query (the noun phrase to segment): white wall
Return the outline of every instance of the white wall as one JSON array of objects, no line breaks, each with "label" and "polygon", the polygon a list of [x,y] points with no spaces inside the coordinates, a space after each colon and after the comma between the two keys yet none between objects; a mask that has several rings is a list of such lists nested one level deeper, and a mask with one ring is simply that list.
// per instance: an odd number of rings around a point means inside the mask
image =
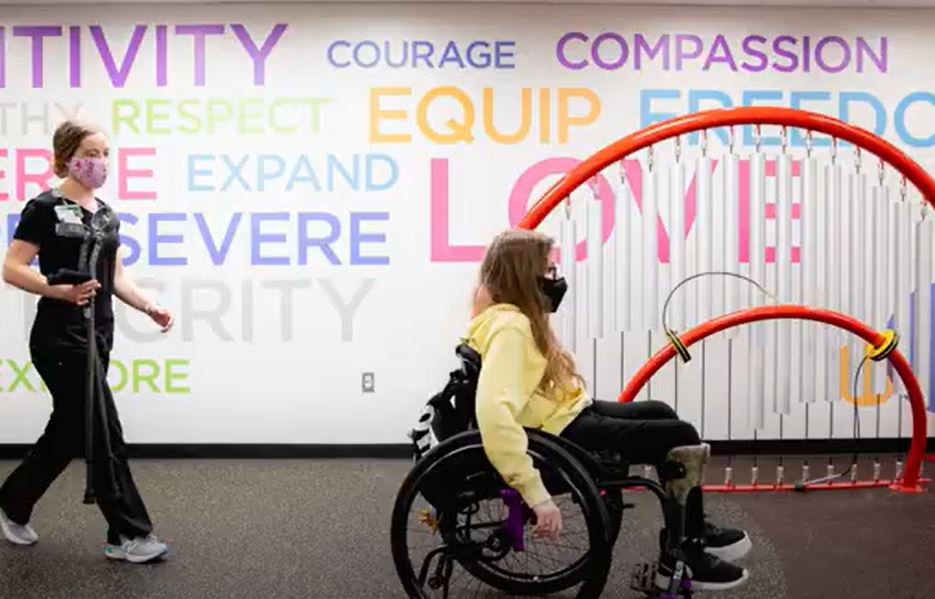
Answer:
[{"label": "white wall", "polygon": [[[935,105],[931,102],[934,12],[752,9],[650,8],[618,6],[254,5],[90,6],[75,15],[50,7],[0,9],[4,38],[0,172],[0,245],[10,237],[9,221],[41,187],[28,174],[44,173],[51,132],[67,111],[99,122],[111,132],[112,176],[102,195],[124,215],[123,235],[133,254],[128,269],[179,315],[172,334],[160,337],[142,316],[119,309],[115,359],[130,372],[158,370],[154,388],[128,381],[119,365],[110,374],[130,442],[401,443],[424,401],[443,383],[464,326],[480,248],[494,233],[510,224],[508,202],[524,172],[535,180],[534,197],[555,178],[538,179],[546,160],[584,156],[666,113],[686,113],[701,89],[734,103],[792,105],[846,118],[883,134],[929,168],[935,156]],[[0,442],[29,443],[40,433],[51,406],[33,369],[26,372],[31,391],[14,373],[28,364],[27,340],[34,300],[11,288],[0,289]],[[439,61],[448,43],[479,66],[460,66],[453,54],[443,67],[335,67],[328,50],[338,40],[388,42],[397,57],[404,42],[428,41]],[[620,69],[566,68],[556,56],[558,42],[567,32],[583,32],[591,40],[607,31],[623,37],[631,52]],[[619,339],[608,340],[595,389],[607,400],[620,388]],[[485,127],[484,89],[493,94],[492,122],[504,134],[518,130],[521,93],[530,94],[529,134],[498,142]],[[854,53],[840,72],[824,72],[814,56],[817,44],[836,36]],[[708,387],[705,424],[708,437],[727,437],[724,389]],[[670,42],[669,69],[658,56],[635,66],[636,36]],[[19,27],[61,27],[61,36],[44,37],[40,82],[32,42]],[[464,104],[474,112],[470,141],[449,142],[449,119],[465,119]],[[645,334],[627,340],[626,377],[645,359]],[[333,232],[332,259],[316,247],[300,252],[301,239],[327,236]],[[822,59],[833,66],[844,61],[839,41],[825,41]],[[579,38],[566,45],[568,62],[587,58],[588,45]],[[219,33],[205,36],[203,53],[196,53],[192,27],[206,25]],[[348,184],[328,161],[360,169],[357,184]],[[261,47],[278,23],[281,34],[260,59],[244,48]],[[763,59],[743,50],[747,36],[762,36]],[[680,395],[680,404],[700,426],[701,408],[686,408],[694,384]],[[661,379],[655,395],[674,402],[673,383]],[[500,69],[480,51],[500,43]],[[722,347],[706,365],[719,373],[726,365]],[[190,117],[211,110],[217,121],[214,129]],[[375,392],[360,391],[364,372],[375,374]],[[900,434],[894,410],[885,424],[885,436]],[[809,70],[799,58],[807,36],[812,49]],[[611,36],[600,56],[612,63],[615,42]],[[858,70],[861,43],[884,64],[883,69],[864,54]],[[678,44],[687,56],[700,44],[700,56],[678,61]],[[838,422],[836,436],[850,435],[849,419]],[[124,57],[136,30],[138,53]],[[589,354],[582,352],[582,369],[592,371]],[[344,61],[350,52],[339,46],[335,60]],[[242,160],[241,180],[228,178]],[[740,426],[732,438],[751,433]],[[728,47],[737,69],[729,68]]]}]

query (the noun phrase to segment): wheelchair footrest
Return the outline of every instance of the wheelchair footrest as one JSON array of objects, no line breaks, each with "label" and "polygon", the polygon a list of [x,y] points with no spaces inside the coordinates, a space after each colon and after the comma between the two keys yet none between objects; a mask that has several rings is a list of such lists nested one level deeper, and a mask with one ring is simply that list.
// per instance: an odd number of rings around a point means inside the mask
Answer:
[{"label": "wheelchair footrest", "polygon": [[645,593],[652,593],[656,591],[655,582],[655,577],[658,567],[656,563],[645,562],[636,564],[632,572],[630,585],[631,589]]},{"label": "wheelchair footrest", "polygon": [[[658,569],[658,562],[645,562],[636,564],[632,572],[630,586],[635,591],[644,593],[649,597],[664,599],[674,599],[674,596],[656,586],[656,576]],[[689,599],[693,596],[689,585],[683,583],[679,585],[679,589],[675,596],[684,597]]]}]

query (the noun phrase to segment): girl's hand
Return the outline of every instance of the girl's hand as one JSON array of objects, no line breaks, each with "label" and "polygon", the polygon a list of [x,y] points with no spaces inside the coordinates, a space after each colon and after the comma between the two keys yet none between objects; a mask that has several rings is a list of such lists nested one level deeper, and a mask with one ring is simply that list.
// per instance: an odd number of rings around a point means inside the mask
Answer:
[{"label": "girl's hand", "polygon": [[556,539],[560,536],[562,529],[562,519],[560,510],[551,499],[537,505],[532,508],[536,516],[536,525],[533,532],[535,538],[547,538]]},{"label": "girl's hand", "polygon": [[162,332],[167,332],[171,327],[174,321],[174,316],[171,311],[166,308],[153,304],[149,304],[143,311],[160,327]]}]

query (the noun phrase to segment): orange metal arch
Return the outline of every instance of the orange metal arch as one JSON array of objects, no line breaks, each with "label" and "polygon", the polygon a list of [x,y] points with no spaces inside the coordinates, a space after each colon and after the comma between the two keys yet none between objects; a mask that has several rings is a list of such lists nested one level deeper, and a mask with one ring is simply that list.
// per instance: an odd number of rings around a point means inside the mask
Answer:
[{"label": "orange metal arch", "polygon": [[[771,107],[738,107],[697,112],[661,122],[624,137],[600,150],[567,173],[542,196],[518,224],[519,228],[535,229],[548,214],[576,189],[611,164],[664,140],[697,131],[727,126],[748,125],[773,125],[791,127],[822,133],[851,143],[873,154],[898,172],[916,187],[928,203],[935,207],[935,181],[919,164],[886,140],[864,129],[825,115],[791,108]],[[799,319],[819,321],[849,331],[876,346],[881,342],[880,334],[864,324],[850,317],[833,311],[797,306],[784,305],[755,308],[726,315],[702,324],[680,336],[683,342],[689,345],[721,330],[760,320],[779,319]],[[888,358],[909,392],[913,423],[913,432],[903,478],[893,486],[898,490],[907,492],[919,490],[919,479],[926,441],[926,413],[921,389],[904,356],[896,350]],[[620,396],[620,401],[630,401],[654,373],[677,354],[672,346],[667,346],[655,355],[631,380]]]},{"label": "orange metal arch", "polygon": [[[689,346],[714,334],[731,328],[764,320],[795,319],[820,322],[851,332],[876,348],[884,341],[882,334],[854,318],[834,311],[795,305],[773,305],[738,311],[715,318],[698,325],[678,336],[685,345]],[[922,391],[907,360],[899,351],[895,350],[887,358],[903,382],[908,392],[912,417],[912,437],[902,480],[894,482],[893,489],[912,493],[920,490],[920,474],[922,462],[925,457],[927,426],[925,407]],[[617,399],[621,402],[632,402],[652,376],[677,355],[675,347],[669,344],[652,356],[629,381]]]},{"label": "orange metal arch", "polygon": [[919,164],[886,140],[864,129],[825,115],[791,108],[771,107],[740,107],[697,112],[663,121],[627,136],[605,147],[581,163],[556,182],[530,210],[518,224],[520,228],[532,229],[538,226],[551,211],[577,188],[611,164],[661,141],[692,132],[726,126],[745,125],[778,125],[820,132],[841,140],[846,140],[874,154],[899,172],[921,192],[926,201],[935,207],[935,181]]}]

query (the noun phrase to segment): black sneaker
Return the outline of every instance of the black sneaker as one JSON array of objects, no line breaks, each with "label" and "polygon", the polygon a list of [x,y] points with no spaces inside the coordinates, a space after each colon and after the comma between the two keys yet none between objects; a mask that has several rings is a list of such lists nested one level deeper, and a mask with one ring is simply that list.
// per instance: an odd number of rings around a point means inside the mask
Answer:
[{"label": "black sneaker", "polygon": [[[709,590],[718,591],[732,589],[742,585],[750,576],[747,570],[725,561],[701,549],[698,544],[693,543],[686,546],[685,569],[683,576],[691,580],[691,589],[700,591]],[[657,570],[655,582],[657,588],[664,590],[669,588],[675,565],[675,558],[670,556],[664,556]]]},{"label": "black sneaker", "polygon": [[752,549],[752,542],[749,536],[745,531],[727,528],[722,528],[706,521],[705,528],[705,552],[725,561],[732,562],[742,558]]}]

